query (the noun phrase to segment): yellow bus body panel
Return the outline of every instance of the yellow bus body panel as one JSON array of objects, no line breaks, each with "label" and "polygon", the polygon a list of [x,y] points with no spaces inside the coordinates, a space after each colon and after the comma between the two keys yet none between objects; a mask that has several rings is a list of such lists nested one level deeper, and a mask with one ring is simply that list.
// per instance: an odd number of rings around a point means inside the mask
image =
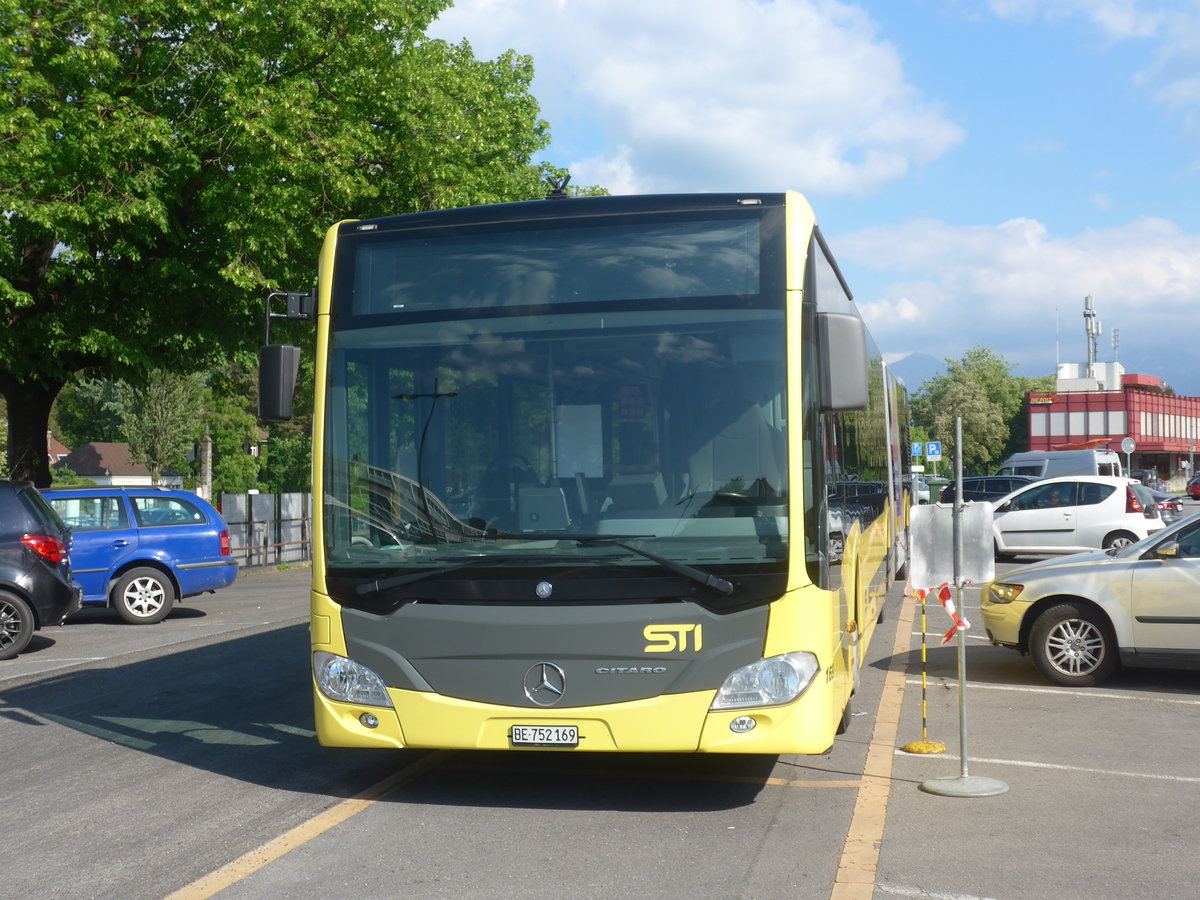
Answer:
[{"label": "yellow bus body panel", "polygon": [[[664,695],[641,701],[576,709],[546,710],[487,705],[424,692],[389,690],[395,710],[330,700],[315,689],[315,718],[319,743],[329,747],[515,750],[520,749],[556,749],[514,747],[509,738],[512,725],[578,726],[580,746],[563,750],[605,752],[752,753],[777,754],[826,752],[832,742],[827,712],[831,687],[821,676],[791,705],[761,709],[709,711],[714,691]],[[749,716],[757,723],[750,732],[736,733],[729,728],[732,720]],[[376,716],[379,725],[370,729],[359,720],[365,712]]]},{"label": "yellow bus body panel", "polygon": [[[515,749],[508,738],[511,725],[578,725],[581,745],[574,750],[634,752],[761,753],[773,754],[826,752],[850,691],[851,677],[844,661],[827,599],[813,595],[828,594],[811,587],[787,594],[772,607],[768,634],[776,637],[767,655],[806,649],[817,656],[821,668],[806,691],[793,703],[779,707],[710,711],[715,690],[665,695],[638,701],[572,709],[549,709],[499,706],[451,698],[429,692],[389,689],[394,709],[330,700],[313,683],[315,724],[319,741],[323,746],[365,748]],[[346,656],[338,605],[319,591],[311,592],[312,648]],[[827,634],[826,647],[807,647],[780,643],[787,635]],[[736,733],[729,727],[734,718],[751,716],[757,725],[749,732]],[[372,729],[359,721],[364,712],[374,715],[379,723]]]}]

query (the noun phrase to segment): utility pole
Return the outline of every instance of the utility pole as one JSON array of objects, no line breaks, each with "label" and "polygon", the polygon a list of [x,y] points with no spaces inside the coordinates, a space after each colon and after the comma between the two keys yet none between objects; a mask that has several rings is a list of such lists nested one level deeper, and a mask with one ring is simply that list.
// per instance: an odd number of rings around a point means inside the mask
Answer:
[{"label": "utility pole", "polygon": [[205,425],[204,434],[201,445],[201,476],[199,488],[197,492],[200,497],[207,501],[211,502],[212,498],[212,441],[208,426]]}]

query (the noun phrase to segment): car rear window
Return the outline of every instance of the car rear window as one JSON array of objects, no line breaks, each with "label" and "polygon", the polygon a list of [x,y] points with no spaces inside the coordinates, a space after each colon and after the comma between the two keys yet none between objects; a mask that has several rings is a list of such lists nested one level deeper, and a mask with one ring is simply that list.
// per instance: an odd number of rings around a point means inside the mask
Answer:
[{"label": "car rear window", "polygon": [[176,498],[149,496],[136,496],[131,498],[137,523],[141,527],[174,526],[200,524],[206,523],[207,519],[197,506],[185,500]]},{"label": "car rear window", "polygon": [[35,489],[30,488],[18,491],[18,496],[21,502],[38,521],[60,533],[66,532],[67,527],[61,518],[40,493]]},{"label": "car rear window", "polygon": [[1111,485],[1092,483],[1085,483],[1081,485],[1079,505],[1094,505],[1099,503],[1106,499],[1117,489]]}]

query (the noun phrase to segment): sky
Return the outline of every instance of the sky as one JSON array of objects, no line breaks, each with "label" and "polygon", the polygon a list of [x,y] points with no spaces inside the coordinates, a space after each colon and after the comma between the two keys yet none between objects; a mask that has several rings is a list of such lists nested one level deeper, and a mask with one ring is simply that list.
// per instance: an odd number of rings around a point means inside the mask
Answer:
[{"label": "sky", "polygon": [[1083,298],[1090,296],[1101,324],[1097,361],[1119,360],[1129,372],[1158,375],[1181,396],[1200,392],[1200,0],[522,0],[457,0],[428,31],[430,36],[469,43],[478,58],[493,58],[509,48],[534,59],[534,89],[553,139],[540,158],[570,170],[575,185],[601,185],[613,193],[801,191],[808,197],[873,335],[889,362],[922,353],[943,362],[981,345],[1004,357],[1019,375],[1052,375],[1058,363],[1087,361]]}]

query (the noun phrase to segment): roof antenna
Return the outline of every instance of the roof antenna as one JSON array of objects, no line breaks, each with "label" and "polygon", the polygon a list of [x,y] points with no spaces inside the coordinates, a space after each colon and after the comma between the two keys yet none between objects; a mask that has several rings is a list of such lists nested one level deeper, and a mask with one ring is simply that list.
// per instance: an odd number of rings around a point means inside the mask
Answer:
[{"label": "roof antenna", "polygon": [[563,199],[569,197],[566,188],[571,179],[570,173],[557,180],[550,178],[547,179],[551,189],[546,199]]}]

